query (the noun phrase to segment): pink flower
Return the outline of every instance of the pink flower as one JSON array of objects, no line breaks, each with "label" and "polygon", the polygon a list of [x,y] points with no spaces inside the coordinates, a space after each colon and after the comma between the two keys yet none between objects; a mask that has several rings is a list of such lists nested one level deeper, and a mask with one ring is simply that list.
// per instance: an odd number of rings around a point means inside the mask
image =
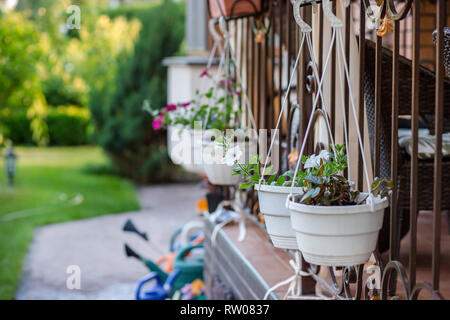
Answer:
[{"label": "pink flower", "polygon": [[155,131],[161,129],[162,125],[163,127],[164,119],[164,115],[162,114],[160,114],[152,123],[153,128]]},{"label": "pink flower", "polygon": [[165,110],[166,112],[173,111],[177,109],[177,106],[173,104],[169,104],[171,105],[166,106]]},{"label": "pink flower", "polygon": [[218,86],[222,87],[226,87],[228,91],[231,91],[232,83],[233,82],[229,79],[223,79],[218,82]]},{"label": "pink flower", "polygon": [[181,104],[182,107],[186,107],[190,105],[191,103],[192,102],[189,102]]},{"label": "pink flower", "polygon": [[209,76],[208,72],[208,68],[205,69],[205,71],[204,69],[200,75],[201,78],[205,76]]},{"label": "pink flower", "polygon": [[242,89],[238,90],[233,93],[236,95],[241,95],[243,93]]}]

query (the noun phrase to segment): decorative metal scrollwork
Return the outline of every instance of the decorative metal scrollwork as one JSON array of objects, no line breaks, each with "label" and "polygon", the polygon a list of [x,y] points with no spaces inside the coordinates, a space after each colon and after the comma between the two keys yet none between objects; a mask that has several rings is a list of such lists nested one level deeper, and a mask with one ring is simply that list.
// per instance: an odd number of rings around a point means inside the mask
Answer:
[{"label": "decorative metal scrollwork", "polygon": [[376,3],[379,8],[378,12],[379,13],[375,14],[370,5],[370,0],[362,0],[362,4],[365,7],[366,15],[377,27],[377,35],[382,37],[393,31],[393,26],[392,21],[399,21],[405,18],[408,14],[411,8],[412,2],[414,0],[406,0],[402,8],[398,11],[395,4],[393,0],[376,0]]}]

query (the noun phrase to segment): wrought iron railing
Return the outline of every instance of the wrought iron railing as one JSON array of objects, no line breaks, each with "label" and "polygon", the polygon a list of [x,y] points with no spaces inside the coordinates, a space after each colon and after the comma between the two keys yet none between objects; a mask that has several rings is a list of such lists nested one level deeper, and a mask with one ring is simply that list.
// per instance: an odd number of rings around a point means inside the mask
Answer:
[{"label": "wrought iron railing", "polygon": [[[436,299],[443,299],[439,292],[440,274],[440,249],[442,196],[443,192],[442,178],[450,175],[450,167],[442,156],[442,133],[450,121],[444,110],[448,109],[450,101],[444,98],[447,84],[444,73],[444,41],[443,30],[446,23],[446,0],[429,1],[359,0],[344,8],[344,44],[346,60],[350,62],[351,7],[359,12],[355,16],[359,17],[357,69],[349,72],[358,77],[358,123],[362,129],[367,115],[370,139],[366,138],[372,159],[373,176],[391,177],[395,186],[391,198],[390,212],[385,215],[387,229],[379,235],[389,242],[388,261],[384,261],[378,249],[374,254],[373,268],[367,269],[367,265],[351,266],[340,269],[304,264],[304,270],[331,296],[338,299],[356,299],[391,298],[418,299],[425,290]],[[294,20],[291,0],[267,0],[264,13],[258,15],[227,21],[228,26],[234,33],[234,43],[255,119],[259,129],[273,128],[280,111],[282,99],[300,43],[300,31]],[[417,217],[420,209],[419,190],[426,181],[419,181],[418,139],[419,119],[423,119],[422,84],[421,77],[422,73],[433,78],[427,87],[432,96],[428,97],[431,110],[430,131],[436,135],[436,152],[431,164],[433,175],[432,183],[428,209],[433,211],[433,240],[431,273],[430,282],[416,282],[417,240]],[[287,170],[287,156],[303,137],[305,131],[317,85],[310,66],[311,58],[304,47],[297,71],[295,87],[288,102],[288,110],[281,124],[280,170]],[[436,14],[436,42],[434,72],[424,70],[420,64],[421,12],[422,6],[434,6]],[[315,27],[320,36],[314,37],[319,73],[322,71],[326,49],[323,35],[327,28],[319,1],[309,1],[301,10],[302,17],[309,24],[313,24],[312,2],[317,8]],[[406,111],[411,120],[412,140],[412,151],[407,167],[398,147],[398,116]],[[336,81],[329,81],[329,114],[333,133],[342,133],[343,129],[337,121]],[[398,261],[401,235],[410,228],[408,269]],[[366,20],[381,26],[372,45],[366,37]],[[357,184],[360,189],[364,188],[361,152],[355,148],[357,167]],[[400,205],[405,185],[407,189],[409,209],[399,214]],[[336,79],[336,48],[332,53],[329,71],[331,79]],[[411,44],[411,61],[407,61],[399,53],[407,51],[400,45]],[[346,104],[345,118],[349,120],[349,93],[347,87],[343,93]],[[257,196],[250,195],[249,206],[257,213]],[[316,146],[312,137],[304,154],[312,154]],[[406,18],[410,19],[412,32],[403,32],[401,27],[408,28],[407,24],[402,21]],[[374,286],[375,271],[379,273],[379,286]],[[336,13],[336,7],[346,0],[333,1],[333,9]],[[409,184],[404,183],[405,170],[400,166],[405,165]],[[391,51],[382,48],[384,42],[389,43]],[[410,222],[402,229],[402,219]],[[410,68],[410,74],[404,76],[405,68]],[[391,66],[389,72],[382,66]],[[386,95],[386,88],[390,88],[390,94]],[[319,107],[318,116],[324,112]],[[386,100],[389,106],[386,112]],[[326,282],[325,272],[329,278]]]}]

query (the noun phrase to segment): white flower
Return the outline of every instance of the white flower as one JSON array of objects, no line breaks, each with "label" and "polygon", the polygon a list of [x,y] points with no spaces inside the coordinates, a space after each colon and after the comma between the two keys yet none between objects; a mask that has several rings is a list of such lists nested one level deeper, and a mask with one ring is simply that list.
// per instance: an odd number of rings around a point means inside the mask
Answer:
[{"label": "white flower", "polygon": [[304,167],[305,169],[310,168],[315,168],[320,166],[321,160],[322,160],[325,162],[329,161],[330,157],[330,153],[328,151],[324,150],[322,150],[319,155],[311,155],[306,161]]},{"label": "white flower", "polygon": [[315,168],[317,166],[317,162],[316,160],[317,156],[315,155],[311,155],[306,161],[304,167],[305,169],[310,168]]},{"label": "white flower", "polygon": [[227,164],[229,166],[233,166],[241,157],[243,153],[239,147],[240,146],[236,146],[232,148],[230,148],[228,149],[222,161],[223,164]]},{"label": "white flower", "polygon": [[328,151],[324,150],[322,150],[319,155],[318,157],[324,160],[324,162],[325,162],[329,161],[330,157],[330,153]]}]

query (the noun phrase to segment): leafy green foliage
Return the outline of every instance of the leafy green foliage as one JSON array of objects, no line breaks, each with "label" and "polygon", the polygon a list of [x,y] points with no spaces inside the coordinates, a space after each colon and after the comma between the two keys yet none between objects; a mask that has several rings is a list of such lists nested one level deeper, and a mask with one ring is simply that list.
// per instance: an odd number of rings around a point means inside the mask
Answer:
[{"label": "leafy green foliage", "polygon": [[362,203],[366,199],[367,195],[364,197],[360,197],[360,191],[352,191],[352,184],[344,177],[342,175],[334,174],[327,176],[320,175],[324,172],[323,171],[316,176],[309,175],[304,178],[304,185],[306,188],[306,192],[301,196],[300,203],[315,205],[340,205],[338,206],[347,205],[353,205]]},{"label": "leafy green foliage", "polygon": [[[153,109],[148,105],[146,108],[154,118],[153,125],[155,129],[172,125],[180,125],[189,128],[195,128],[196,123],[203,123],[206,119],[207,123],[206,126],[201,126],[207,129],[216,129],[223,132],[227,129],[237,129],[239,126],[239,116],[241,112],[240,108],[235,108],[235,99],[239,98],[242,94],[241,86],[230,78],[223,75],[219,81],[215,80],[212,87],[203,92],[197,90],[195,99],[185,104],[170,105],[161,111]],[[201,76],[209,76],[205,70]]]},{"label": "leafy green foliage", "polygon": [[241,175],[245,181],[240,185],[240,189],[246,189],[260,183],[261,177],[267,178],[267,183],[265,180],[261,181],[264,184],[275,186],[292,186],[292,171],[288,171],[280,175],[276,173],[272,174],[270,173],[274,170],[272,166],[267,166],[264,172],[261,171],[264,170],[264,163],[261,163],[259,156],[252,155],[248,164],[241,164],[237,163],[237,167],[233,168],[233,175]]},{"label": "leafy green foliage", "polygon": [[108,153],[121,173],[140,182],[156,182],[155,173],[163,170],[170,171],[171,167],[165,148],[165,134],[150,129],[151,116],[142,111],[143,101],[148,100],[150,105],[162,107],[166,105],[166,93],[167,73],[166,68],[161,64],[163,59],[178,52],[184,36],[184,8],[182,3],[175,3],[171,1],[164,1],[161,5],[153,6],[146,10],[141,10],[138,17],[141,21],[142,26],[132,54],[123,57],[114,81],[113,92],[110,91],[108,86],[102,86],[91,98],[90,106],[95,128],[95,139]]},{"label": "leafy green foliage", "polygon": [[[50,145],[68,146],[73,145],[81,145],[89,143],[90,129],[91,125],[89,112],[88,109],[71,106],[52,108],[47,112],[42,121],[46,125]],[[31,121],[24,111],[22,112],[15,112],[4,118],[5,124],[5,129],[4,134],[5,138],[10,140],[19,145],[34,145],[33,136],[31,129]]]},{"label": "leafy green foliage", "polygon": [[[354,190],[354,183],[345,178],[342,174],[343,170],[347,167],[347,160],[344,145],[336,145],[334,154],[323,151],[317,156],[303,157],[302,161],[306,169],[302,176],[302,185],[306,188],[305,193],[297,197],[299,202],[303,204],[315,205],[332,206],[357,205],[364,203],[369,194],[361,194],[358,190]],[[382,198],[387,197],[393,186],[391,181],[376,178],[371,187],[371,193]]]},{"label": "leafy green foliage", "polygon": [[393,183],[391,180],[383,179],[376,177],[373,182],[371,186],[371,191],[374,196],[379,196],[382,198],[387,197],[389,193],[394,187]]},{"label": "leafy green foliage", "polygon": [[70,146],[75,145],[83,145],[89,143],[89,138],[90,116],[88,110],[76,107],[59,107],[51,110],[47,115],[45,121],[47,125],[50,139],[50,145]]},{"label": "leafy green foliage", "polygon": [[22,112],[30,108],[35,110],[28,115],[33,118],[34,126],[37,130],[35,136],[38,141],[42,138],[41,133],[45,136],[45,130],[39,131],[42,117],[42,113],[38,112],[40,104],[40,85],[38,76],[37,63],[41,57],[42,53],[39,43],[39,34],[33,29],[33,25],[21,15],[16,13],[2,14],[0,11],[0,145],[2,142],[2,135],[6,131],[5,126],[4,117],[8,116],[14,112]]}]

